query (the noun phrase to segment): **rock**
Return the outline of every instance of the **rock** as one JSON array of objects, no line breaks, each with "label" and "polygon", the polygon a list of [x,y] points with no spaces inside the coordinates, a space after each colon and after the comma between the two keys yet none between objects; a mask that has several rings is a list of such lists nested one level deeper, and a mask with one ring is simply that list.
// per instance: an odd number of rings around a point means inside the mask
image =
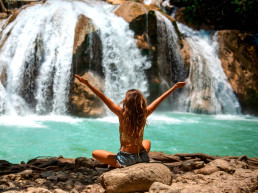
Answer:
[{"label": "rock", "polygon": [[108,193],[113,193],[141,191],[147,191],[154,182],[160,182],[164,184],[169,185],[171,184],[172,176],[171,172],[170,171],[167,167],[162,164],[156,163],[139,163],[141,164],[137,164],[127,167],[121,169],[119,168],[103,174],[102,176],[101,174],[100,181],[102,186],[107,192]]},{"label": "rock", "polygon": [[222,171],[224,171],[228,173],[234,173],[235,169],[230,165],[230,163],[224,160],[220,159],[216,159],[216,160],[211,161],[208,165],[214,166],[218,168]]},{"label": "rock", "polygon": [[53,193],[68,193],[68,192],[61,189],[54,189]]},{"label": "rock", "polygon": [[25,170],[19,173],[22,179],[23,178],[27,179],[31,177],[32,177],[33,170],[29,169],[30,170]]},{"label": "rock", "polygon": [[126,2],[121,5],[120,5],[118,9],[116,9],[115,13],[116,15],[121,17],[125,19],[126,21],[130,23],[131,22],[136,18],[141,15],[146,14],[147,14],[150,9],[146,6],[145,5],[140,3],[134,2],[128,1],[130,2]]},{"label": "rock", "polygon": [[75,159],[75,168],[77,168],[77,169],[81,166],[89,168],[93,168],[94,166],[94,161],[95,160],[84,157],[79,157]]},{"label": "rock", "polygon": [[74,188],[69,192],[72,193],[80,193]]},{"label": "rock", "polygon": [[58,181],[66,181],[67,180],[67,176],[66,175],[63,171],[58,171],[60,172],[56,172],[56,176]]},{"label": "rock", "polygon": [[86,186],[86,188],[81,192],[84,193],[105,193],[105,191],[101,185],[97,184],[92,184],[94,185],[90,185]]},{"label": "rock", "polygon": [[46,179],[39,178],[35,180],[35,182],[41,185],[45,183],[46,183]]},{"label": "rock", "polygon": [[185,171],[192,171],[196,169],[198,169],[204,167],[204,162],[202,161],[187,160],[185,160],[187,161],[183,161],[181,167],[182,170]]},{"label": "rock", "polygon": [[43,172],[39,175],[42,176],[40,177],[47,178],[51,176],[55,176],[55,172],[53,171],[45,171],[47,172]]},{"label": "rock", "polygon": [[[71,113],[78,116],[83,117],[100,117],[104,115],[106,111],[102,101],[90,90],[87,86],[75,79],[74,83],[70,97],[70,106],[69,108]],[[103,90],[104,88],[104,80],[97,74],[92,72],[90,73],[86,72],[82,77],[88,80],[95,87],[99,89],[99,90]]]},{"label": "rock", "polygon": [[32,187],[28,188],[26,192],[29,193],[52,193],[50,191],[44,188],[35,187]]},{"label": "rock", "polygon": [[76,25],[75,32],[74,41],[73,54],[75,54],[77,49],[84,41],[87,35],[95,31],[96,31],[96,26],[93,24],[91,19],[86,17],[87,16],[81,15],[80,15],[78,19],[78,21]]},{"label": "rock", "polygon": [[0,13],[0,19],[7,19],[8,18],[8,14],[6,13]]},{"label": "rock", "polygon": [[172,188],[172,187],[158,182],[154,182],[151,186],[149,190],[149,193],[163,193],[161,192],[168,193],[178,193],[180,192],[176,189]]},{"label": "rock", "polygon": [[215,166],[208,165],[203,168],[195,170],[194,173],[199,174],[209,175],[215,172],[220,171],[220,169]]},{"label": "rock", "polygon": [[235,169],[226,161],[221,159],[217,159],[215,160],[214,160],[207,164],[205,167],[194,171],[196,174],[200,174],[209,175],[215,172],[220,171],[224,171],[231,174],[232,173],[234,173]]},{"label": "rock", "polygon": [[126,1],[120,0],[107,0],[106,2],[110,4],[117,5],[124,3]]},{"label": "rock", "polygon": [[233,168],[238,168],[249,169],[249,167],[247,163],[240,161],[236,160],[232,160],[231,159],[230,164]]},{"label": "rock", "polygon": [[250,114],[258,115],[258,70],[257,66],[258,60],[258,47],[256,41],[257,35],[251,33],[243,32],[236,30],[223,30],[218,32],[219,52],[219,57],[222,63],[222,66],[232,88],[238,99],[241,106],[243,112]]},{"label": "rock", "polygon": [[165,154],[162,152],[150,152],[149,155],[150,159],[152,159],[156,161],[161,161],[163,163],[176,162],[181,161],[180,157],[172,155],[166,154]]}]

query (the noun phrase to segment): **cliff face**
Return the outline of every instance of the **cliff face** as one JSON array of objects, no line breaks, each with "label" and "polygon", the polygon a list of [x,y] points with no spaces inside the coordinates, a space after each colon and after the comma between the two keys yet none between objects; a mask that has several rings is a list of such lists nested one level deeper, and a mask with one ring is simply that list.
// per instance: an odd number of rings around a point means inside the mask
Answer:
[{"label": "cliff face", "polygon": [[241,32],[237,30],[223,30],[218,32],[218,40],[220,45],[219,50],[219,56],[221,60],[224,71],[227,76],[230,83],[234,91],[237,96],[242,108],[243,113],[249,113],[253,114],[258,115],[258,56],[257,52],[258,50],[257,39],[257,35],[252,34],[245,32]]}]

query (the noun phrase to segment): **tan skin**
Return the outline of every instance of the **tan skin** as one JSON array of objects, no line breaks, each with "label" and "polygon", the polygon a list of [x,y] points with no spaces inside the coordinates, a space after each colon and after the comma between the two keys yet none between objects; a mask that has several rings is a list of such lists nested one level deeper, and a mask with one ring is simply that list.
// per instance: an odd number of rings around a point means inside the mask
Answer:
[{"label": "tan skin", "polygon": [[[118,116],[119,120],[119,126],[121,131],[124,127],[125,128],[123,124],[124,120],[123,113],[123,108],[117,105],[100,91],[94,87],[85,79],[81,77],[76,74],[75,76],[78,80],[86,85],[103,101],[112,112]],[[116,154],[103,150],[94,150],[92,154],[93,157],[99,161],[103,163],[105,163],[112,166],[113,167],[120,167],[120,165],[116,162],[115,157]],[[180,88],[184,87],[187,82],[178,82],[171,88],[163,94],[150,104],[147,108],[147,117],[153,112],[154,112],[161,102],[165,100],[176,88]],[[138,148],[132,141],[132,144],[125,144],[121,143],[121,150],[130,153],[138,153]],[[141,151],[145,149],[149,154],[151,144],[149,140],[144,140],[141,147],[140,148]]]}]

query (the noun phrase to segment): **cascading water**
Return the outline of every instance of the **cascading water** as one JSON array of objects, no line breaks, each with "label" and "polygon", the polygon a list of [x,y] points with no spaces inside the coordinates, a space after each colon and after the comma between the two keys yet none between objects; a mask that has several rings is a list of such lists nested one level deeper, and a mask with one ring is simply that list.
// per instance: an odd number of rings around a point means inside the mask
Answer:
[{"label": "cascading water", "polygon": [[93,1],[69,1],[49,0],[44,4],[40,4],[24,9],[13,22],[8,25],[1,31],[0,48],[0,73],[1,77],[0,92],[0,113],[13,114],[24,114],[31,113],[44,114],[48,113],[63,114],[67,111],[66,105],[68,101],[69,86],[71,74],[74,34],[75,28],[79,15],[83,14],[92,20],[94,25],[98,26],[103,49],[102,64],[104,70],[105,80],[105,94],[116,102],[120,102],[124,96],[127,89],[134,88],[140,89],[147,98],[148,94],[148,84],[145,77],[144,70],[150,67],[150,63],[147,62],[145,57],[142,57],[140,52],[136,45],[133,32],[130,31],[128,25],[123,19],[118,17],[113,14],[114,7],[103,2]]},{"label": "cascading water", "polygon": [[185,93],[179,96],[180,100],[178,100],[178,109],[185,111],[191,112],[206,113],[218,114],[222,113],[229,114],[236,114],[240,113],[240,106],[236,97],[231,87],[223,70],[217,53],[218,47],[218,43],[216,38],[216,34],[212,36],[209,33],[202,30],[200,31],[195,31],[189,28],[182,24],[178,23],[178,26],[181,32],[186,36],[186,40],[190,47],[190,53],[191,57],[190,62],[190,70],[188,80],[187,88]]},{"label": "cascading water", "polygon": [[0,44],[3,44],[0,54],[0,62],[2,69],[6,69],[6,72],[0,72],[6,74],[6,79],[4,84],[6,96],[5,99],[5,110],[7,114],[24,114],[29,113],[28,109],[35,111],[39,114],[53,112],[58,114],[62,114],[66,112],[66,104],[68,101],[68,85],[70,77],[74,34],[74,30],[77,19],[77,15],[73,11],[73,7],[71,3],[67,2],[60,4],[56,1],[53,2],[26,8],[19,14],[15,20],[4,29]]},{"label": "cascading water", "polygon": [[[99,13],[99,17],[95,16],[96,12],[94,12],[90,9],[84,9],[84,13],[87,17],[91,18],[94,24],[100,28],[99,35],[101,39],[103,49],[102,62],[102,66],[104,70],[105,80],[105,94],[117,103],[121,102],[124,97],[127,90],[129,89],[136,88],[142,91],[146,98],[148,95],[148,83],[144,71],[145,70],[151,67],[151,65],[146,58],[142,56],[140,51],[137,47],[134,38],[134,34],[129,28],[128,23],[121,18],[113,14],[112,10],[113,6],[107,6],[107,9],[101,11],[95,10]],[[100,5],[95,8],[99,9]]]},{"label": "cascading water", "polygon": [[[160,13],[159,12],[155,12],[157,17],[157,29],[159,29],[157,33],[158,42],[158,61],[159,73],[160,73],[162,78],[163,78],[167,79],[162,81],[166,82],[166,80],[168,80],[166,84],[170,84],[170,82],[174,83],[181,80],[182,81],[186,75],[185,74],[186,70],[184,68],[184,64],[182,58],[180,54],[178,43],[179,42],[177,33],[176,32],[172,23],[169,19]],[[169,87],[165,89],[168,89],[172,86],[167,86]],[[168,69],[165,69],[167,65]]]},{"label": "cascading water", "polygon": [[[171,21],[166,17],[160,13],[156,11],[157,21],[157,30],[158,28],[157,34],[158,46],[157,53],[158,51],[157,65],[158,65],[161,82],[160,86],[161,92],[162,93],[163,93],[172,87],[176,82],[183,81],[187,78],[187,71],[185,68],[183,60],[180,54],[180,49],[178,45],[179,39],[178,41],[178,36]],[[174,97],[178,94],[177,91],[173,94]],[[172,106],[174,106],[173,103],[171,100]],[[172,95],[170,98],[173,99]],[[168,104],[168,99],[167,102]]]}]

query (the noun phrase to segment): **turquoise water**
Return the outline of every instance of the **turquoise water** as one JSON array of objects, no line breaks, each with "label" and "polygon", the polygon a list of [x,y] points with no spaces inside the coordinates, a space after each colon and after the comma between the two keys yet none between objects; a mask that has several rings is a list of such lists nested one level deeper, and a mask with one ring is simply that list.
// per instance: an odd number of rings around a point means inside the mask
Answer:
[{"label": "turquoise water", "polygon": [[[116,117],[107,117],[99,119],[79,118],[68,116],[56,116],[36,116],[16,117],[0,116],[0,158],[13,163],[18,163],[22,161],[27,161],[38,156],[57,156],[61,155],[74,158],[83,156],[92,158],[91,153],[94,149],[103,149],[114,152],[118,151],[120,147],[119,141],[118,120]],[[237,156],[246,155],[249,157],[258,157],[258,118],[249,116],[216,115],[204,115],[188,114],[168,112],[164,113],[159,112],[151,115],[148,119],[148,125],[145,129],[144,138],[152,141],[152,151],[160,151],[171,154],[180,153],[205,153],[213,155],[226,155]]]}]

